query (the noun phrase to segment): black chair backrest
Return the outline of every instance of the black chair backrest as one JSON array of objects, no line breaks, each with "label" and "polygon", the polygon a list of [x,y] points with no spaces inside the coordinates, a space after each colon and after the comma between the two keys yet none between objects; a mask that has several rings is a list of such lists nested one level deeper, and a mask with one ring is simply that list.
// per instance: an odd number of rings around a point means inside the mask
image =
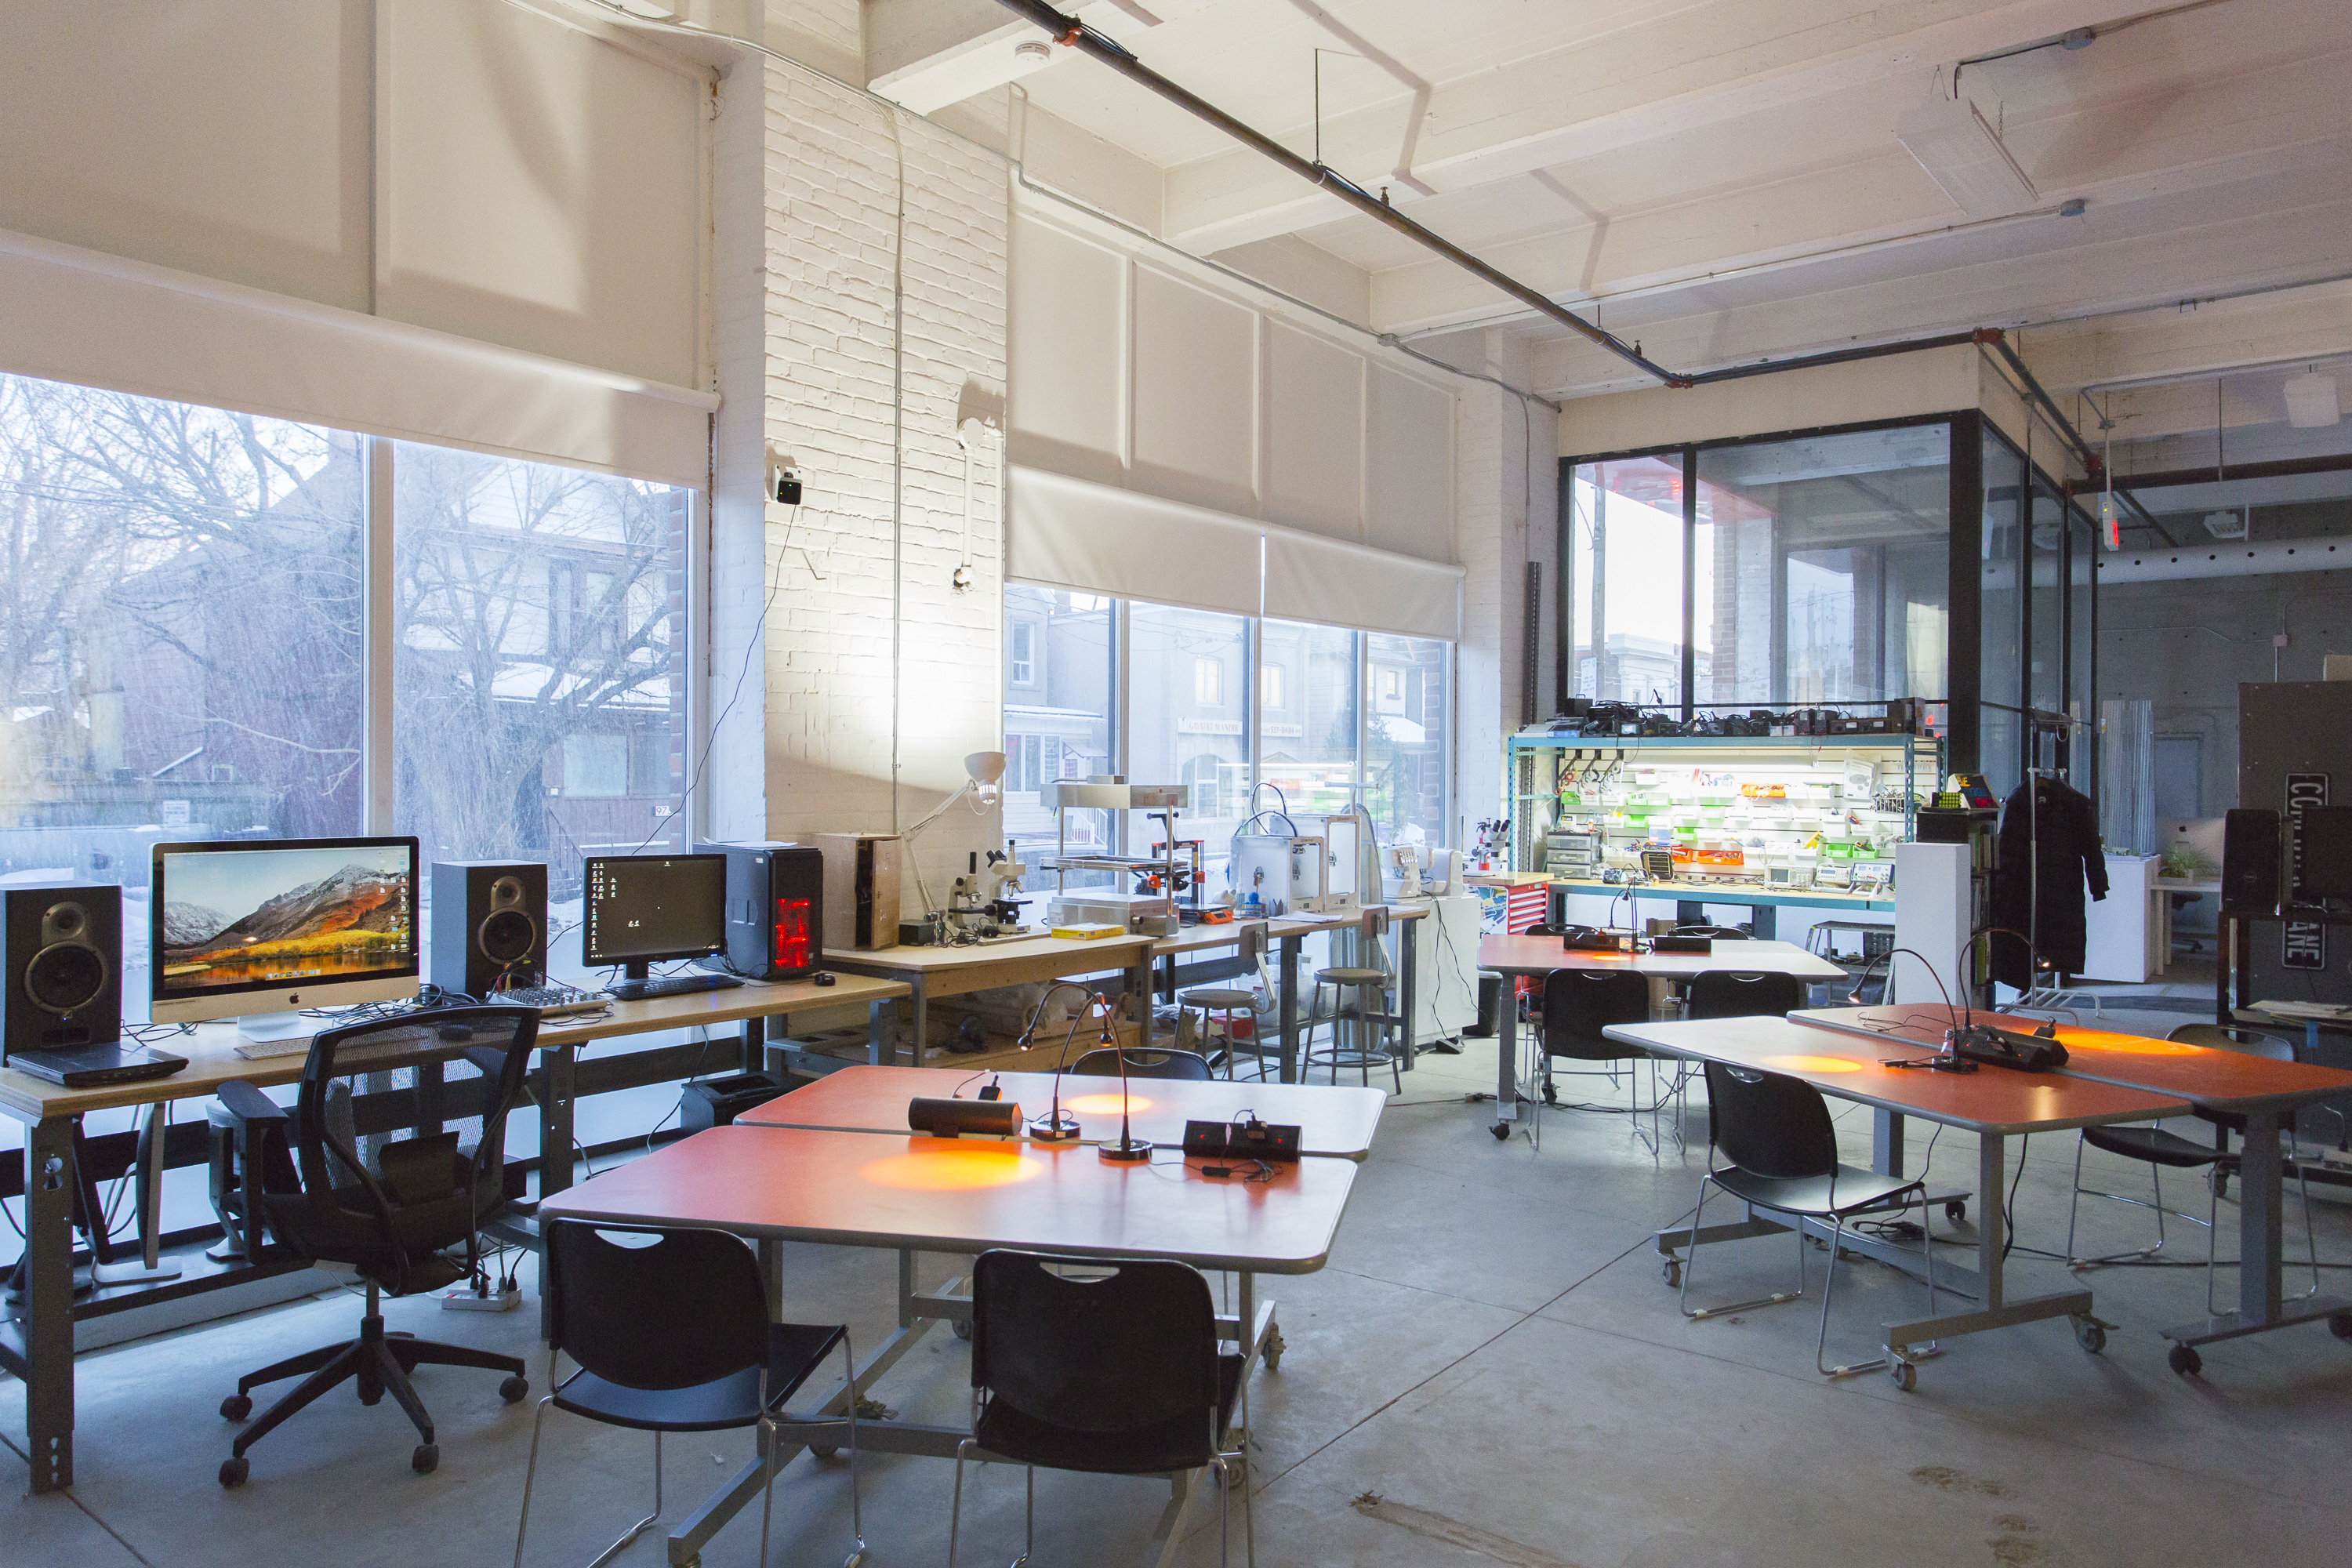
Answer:
[{"label": "black chair backrest", "polygon": [[1565,925],[1545,922],[1538,922],[1528,926],[1517,934],[1532,936],[1544,936],[1561,937],[1565,936],[1569,928]]},{"label": "black chair backrest", "polygon": [[[1137,1047],[1125,1050],[1127,1078],[1207,1081],[1213,1077],[1207,1058],[1193,1053],[1160,1047]],[[1085,1052],[1069,1070],[1076,1075],[1117,1078],[1122,1076],[1118,1048],[1098,1048]]]},{"label": "black chair backrest", "polygon": [[1713,940],[1751,940],[1751,931],[1746,928],[1723,926],[1702,922],[1675,926],[1673,934],[1685,936],[1704,937]]},{"label": "black chair backrest", "polygon": [[1751,1016],[1781,1016],[1806,1006],[1805,985],[1794,976],[1783,973],[1710,970],[1693,978],[1688,988],[1686,1016],[1691,1019]]},{"label": "black chair backrest", "polygon": [[[1205,1278],[1185,1264],[1165,1260],[1106,1261],[1000,1250],[981,1254],[972,1276],[972,1385],[1039,1422],[1070,1430],[1111,1433],[1160,1426],[1199,1413],[1205,1445],[1208,1415],[1219,1406],[1219,1373],[1214,1307]],[[1055,1266],[1083,1271],[1080,1278],[1064,1278]]]},{"label": "black chair backrest", "polygon": [[[474,1237],[504,1200],[503,1137],[507,1115],[521,1096],[537,1033],[536,1009],[489,1006],[394,1016],[320,1034],[306,1058],[293,1121],[294,1163],[301,1187],[298,1194],[264,1194],[273,1231],[299,1253],[317,1259],[352,1263],[379,1273],[397,1294],[404,1289],[405,1264]],[[470,1154],[460,1151],[458,1133],[426,1131],[381,1143],[371,1159],[362,1147],[384,1132],[415,1128],[421,1100],[412,1080],[404,1099],[368,1098],[364,1079],[375,1075],[432,1073],[456,1064],[462,1074],[443,1083],[441,1114],[446,1120],[479,1120],[479,1135]]]},{"label": "black chair backrest", "polygon": [[1601,1031],[1612,1025],[1648,1022],[1651,1005],[1650,982],[1628,969],[1553,971],[1547,977],[1542,995],[1542,1044],[1549,1056],[1595,1060],[1614,1060],[1641,1057],[1643,1051],[1604,1038]]},{"label": "black chair backrest", "polygon": [[1756,1175],[1770,1178],[1801,1178],[1830,1174],[1837,1166],[1837,1150],[1831,1119],[1820,1091],[1800,1079],[1710,1062],[1705,1065],[1710,1104],[1711,1142],[1731,1163]]},{"label": "black chair backrest", "polygon": [[[553,1220],[545,1237],[545,1288],[551,1344],[598,1377],[635,1389],[677,1389],[710,1382],[765,1363],[769,1334],[765,1297],[755,1254],[735,1236],[700,1228],[600,1225],[578,1220]],[[650,1245],[628,1246],[620,1237],[654,1237]]]}]

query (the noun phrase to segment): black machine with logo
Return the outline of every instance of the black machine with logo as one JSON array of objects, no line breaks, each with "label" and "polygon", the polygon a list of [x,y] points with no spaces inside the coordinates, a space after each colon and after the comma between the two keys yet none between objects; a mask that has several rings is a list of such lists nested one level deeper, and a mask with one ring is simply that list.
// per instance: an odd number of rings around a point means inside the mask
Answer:
[{"label": "black machine with logo", "polygon": [[543,863],[481,861],[433,862],[430,870],[431,915],[430,980],[442,989],[489,1001],[496,991],[543,985],[546,977],[548,871]]}]

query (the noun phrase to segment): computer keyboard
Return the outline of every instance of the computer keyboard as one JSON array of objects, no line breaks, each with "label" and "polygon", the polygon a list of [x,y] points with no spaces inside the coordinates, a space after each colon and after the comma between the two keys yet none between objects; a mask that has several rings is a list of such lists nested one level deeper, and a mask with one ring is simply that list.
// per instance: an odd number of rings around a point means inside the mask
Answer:
[{"label": "computer keyboard", "polygon": [[616,1000],[640,1000],[740,987],[744,983],[738,978],[716,974],[690,974],[612,982],[608,986],[609,994]]},{"label": "computer keyboard", "polygon": [[484,1000],[487,1005],[529,1006],[538,1010],[542,1018],[561,1017],[601,1011],[609,1005],[608,999],[600,994],[584,992],[560,986],[515,987],[490,994]]}]

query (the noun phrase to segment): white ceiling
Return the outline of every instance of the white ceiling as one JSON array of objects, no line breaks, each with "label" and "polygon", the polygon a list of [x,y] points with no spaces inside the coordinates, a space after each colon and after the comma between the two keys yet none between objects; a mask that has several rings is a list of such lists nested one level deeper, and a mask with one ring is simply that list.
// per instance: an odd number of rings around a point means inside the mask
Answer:
[{"label": "white ceiling", "polygon": [[[1965,326],[2050,321],[2352,271],[2352,6],[2342,0],[2217,0],[2131,22],[2144,0],[1097,0],[1083,14],[1150,67],[1295,149],[1313,155],[1315,50],[1322,57],[1322,153],[1331,165],[1458,244],[1621,334],[1643,334],[1650,357],[1688,370]],[[1641,383],[1623,365],[1088,58],[1057,48],[1052,64],[1021,78],[1032,104],[1160,170],[1163,236],[1210,254],[1285,236],[1307,242],[1367,274],[1370,326],[1409,335],[1499,324],[1531,337],[1538,389],[1570,394]],[[2093,44],[1969,66],[1961,80],[2037,187],[2041,205],[2021,215],[1971,223],[1895,138],[1895,122],[1961,59],[2085,27],[2103,29]],[[2070,196],[2090,204],[2079,219],[2045,212]]]}]

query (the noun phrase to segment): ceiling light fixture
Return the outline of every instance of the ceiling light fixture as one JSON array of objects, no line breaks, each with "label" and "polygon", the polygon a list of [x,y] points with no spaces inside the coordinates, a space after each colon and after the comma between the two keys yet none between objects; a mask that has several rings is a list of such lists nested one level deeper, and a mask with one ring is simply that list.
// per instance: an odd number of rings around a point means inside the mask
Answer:
[{"label": "ceiling light fixture", "polygon": [[1937,98],[1902,115],[1896,128],[1896,136],[1948,197],[1974,218],[1996,217],[2021,211],[2037,200],[2035,188],[1972,100]]},{"label": "ceiling light fixture", "polygon": [[2242,540],[2250,536],[2250,510],[2216,510],[2206,515],[2202,521],[2204,528],[2211,537],[2217,540]]},{"label": "ceiling light fixture", "polygon": [[2290,426],[2299,429],[2330,428],[2340,422],[2341,413],[2338,384],[2333,376],[2317,372],[2315,367],[2303,374],[2288,378],[2282,388]]}]

